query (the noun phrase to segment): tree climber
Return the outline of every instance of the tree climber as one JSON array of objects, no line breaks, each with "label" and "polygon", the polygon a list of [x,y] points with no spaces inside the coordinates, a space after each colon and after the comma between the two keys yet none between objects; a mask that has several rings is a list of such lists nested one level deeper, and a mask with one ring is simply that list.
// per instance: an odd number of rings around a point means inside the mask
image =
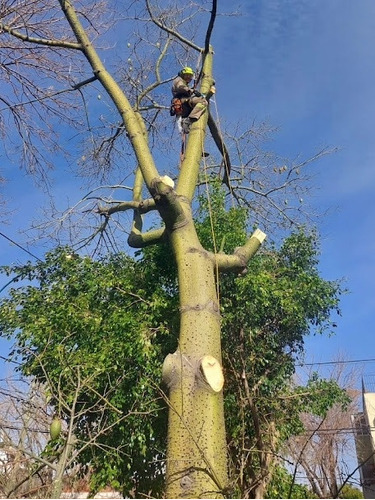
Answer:
[{"label": "tree climber", "polygon": [[178,74],[178,76],[173,80],[172,89],[173,98],[171,108],[171,115],[180,115],[182,119],[181,122],[182,129],[184,133],[188,134],[190,131],[191,124],[202,116],[206,110],[208,103],[204,96],[193,88],[189,87],[189,84],[192,80],[194,76],[194,71],[189,67],[184,67]]}]

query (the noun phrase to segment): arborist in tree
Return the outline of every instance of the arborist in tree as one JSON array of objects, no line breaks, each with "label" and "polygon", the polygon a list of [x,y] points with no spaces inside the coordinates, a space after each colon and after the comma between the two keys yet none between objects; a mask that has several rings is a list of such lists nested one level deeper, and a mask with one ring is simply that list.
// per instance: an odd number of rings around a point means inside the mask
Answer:
[{"label": "arborist in tree", "polygon": [[206,110],[208,103],[204,96],[199,92],[189,86],[194,77],[194,71],[189,67],[184,67],[173,81],[172,90],[173,97],[171,107],[171,115],[181,116],[181,121],[182,131],[187,134],[190,132],[191,124],[202,116]]}]

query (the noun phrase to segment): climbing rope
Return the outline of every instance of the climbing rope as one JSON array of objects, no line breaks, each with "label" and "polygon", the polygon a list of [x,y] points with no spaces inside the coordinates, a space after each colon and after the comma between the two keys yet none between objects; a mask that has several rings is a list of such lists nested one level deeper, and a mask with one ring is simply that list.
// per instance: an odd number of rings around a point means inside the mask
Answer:
[{"label": "climbing rope", "polygon": [[[217,245],[215,231],[214,226],[213,213],[210,193],[209,184],[209,179],[207,169],[206,155],[202,154],[203,164],[203,168],[205,180],[206,193],[207,199],[209,216],[210,220],[211,234],[213,243],[213,247],[215,255],[217,254]],[[218,302],[220,303],[219,270],[217,261],[215,263],[216,285],[216,290]],[[204,151],[204,147],[203,134],[201,136],[202,141],[201,146],[202,152]]]}]

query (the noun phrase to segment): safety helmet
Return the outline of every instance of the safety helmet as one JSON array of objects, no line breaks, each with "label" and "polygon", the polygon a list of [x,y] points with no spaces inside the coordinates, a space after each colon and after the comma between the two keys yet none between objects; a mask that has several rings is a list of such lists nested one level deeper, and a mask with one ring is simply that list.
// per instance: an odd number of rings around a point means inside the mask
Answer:
[{"label": "safety helmet", "polygon": [[183,75],[190,75],[194,76],[194,72],[192,68],[185,66],[187,67],[181,68],[183,69],[179,72]]}]

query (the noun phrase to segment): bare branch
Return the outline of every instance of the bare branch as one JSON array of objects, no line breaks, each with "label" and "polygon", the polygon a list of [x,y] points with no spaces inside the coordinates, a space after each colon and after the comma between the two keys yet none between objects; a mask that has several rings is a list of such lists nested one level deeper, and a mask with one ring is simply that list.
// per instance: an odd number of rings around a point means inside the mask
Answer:
[{"label": "bare branch", "polygon": [[0,33],[4,32],[24,42],[51,47],[56,47],[70,49],[78,50],[82,50],[82,45],[78,43],[74,42],[70,42],[61,40],[52,40],[32,37],[26,34],[24,34],[8,26],[3,23],[0,23]]},{"label": "bare branch", "polygon": [[187,46],[190,47],[199,52],[203,52],[203,49],[192,42],[191,40],[184,37],[181,34],[174,30],[166,26],[155,17],[152,12],[149,0],[146,0],[146,7],[151,19],[151,21],[161,29],[166,32],[173,37],[177,39]]}]

